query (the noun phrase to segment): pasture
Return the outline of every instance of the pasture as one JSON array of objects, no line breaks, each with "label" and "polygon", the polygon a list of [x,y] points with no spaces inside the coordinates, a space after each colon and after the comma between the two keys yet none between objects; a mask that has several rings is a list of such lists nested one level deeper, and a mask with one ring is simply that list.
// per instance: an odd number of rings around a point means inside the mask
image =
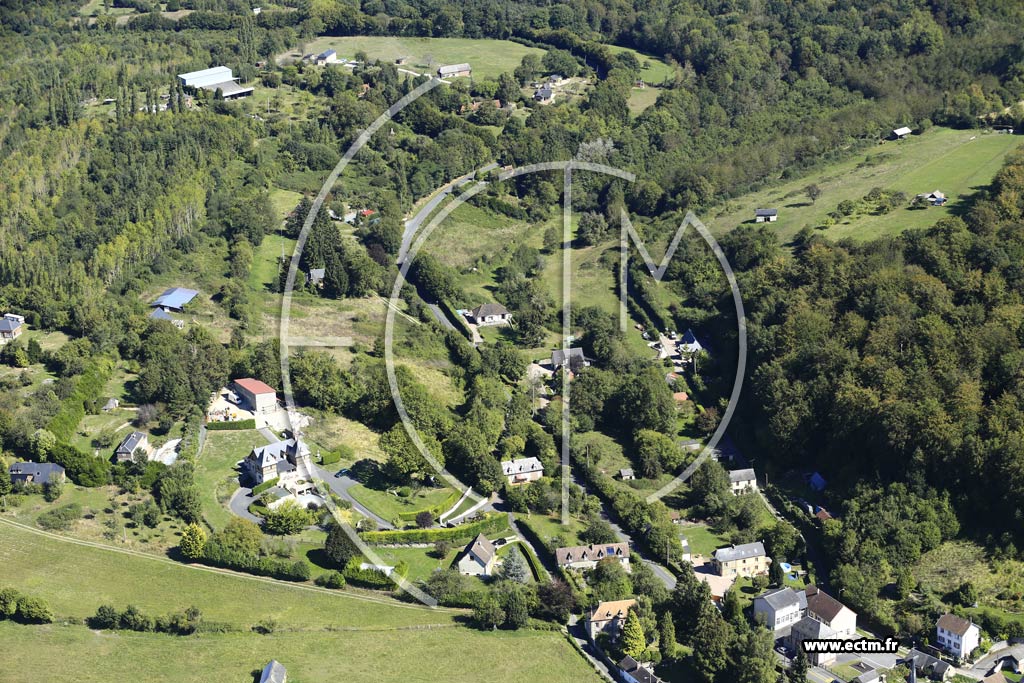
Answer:
[{"label": "pasture", "polygon": [[[837,210],[838,204],[846,199],[858,203],[874,188],[905,193],[907,201],[886,213],[859,211],[818,232],[832,239],[851,238],[862,241],[930,225],[963,209],[966,198],[989,183],[1002,164],[1007,153],[1022,143],[1021,137],[974,130],[956,130],[937,127],[903,140],[884,142],[847,160],[827,165],[809,175],[734,199],[704,220],[713,233],[720,235],[744,223],[753,223],[755,208],[778,208],[778,221],[767,225],[784,241],[788,241],[804,227],[821,228],[828,223],[828,214]],[[915,195],[941,190],[950,198],[945,206],[910,210],[909,202]],[[812,202],[803,191],[810,184],[816,184],[821,191],[820,197]]]},{"label": "pasture", "polygon": [[470,652],[484,655],[489,679],[508,683],[545,680],[554,683],[587,683],[599,680],[586,663],[558,633],[533,631],[487,633],[456,627],[417,630],[314,632],[281,631],[266,635],[251,633],[208,633],[185,637],[151,633],[95,632],[83,626],[23,626],[0,621],[0,637],[8,648],[39,650],[29,665],[4,667],[4,683],[26,683],[44,680],[67,680],[69,660],[75,663],[74,680],[80,683],[102,683],[115,680],[145,680],[154,683],[235,683],[254,680],[253,673],[274,657],[287,667],[289,683],[313,683],[336,679],[340,674],[353,683],[379,683],[402,681],[468,683],[480,680],[477,668],[460,665]]},{"label": "pasture", "polygon": [[[455,625],[455,610],[433,610],[355,591],[335,591],[186,566],[162,558],[123,553],[65,541],[2,523],[0,527],[0,560],[5,568],[4,584],[46,600],[60,620],[88,618],[101,604],[135,605],[148,614],[163,615],[195,605],[201,609],[205,621],[221,623],[227,632],[182,637],[151,633],[96,632],[79,625],[24,626],[0,621],[0,638],[8,648],[31,647],[37,652],[31,666],[5,667],[2,680],[9,682],[66,679],[68,661],[75,661],[75,681],[137,680],[144,661],[146,681],[232,682],[246,679],[273,656],[288,666],[289,680],[300,683],[326,680],[342,671],[354,681],[476,681],[476,671],[462,667],[424,667],[424,662],[458,662],[469,652],[486,652],[488,671],[495,680],[571,682],[597,680],[587,664],[557,633],[533,631],[511,632],[480,632]],[[252,624],[274,620],[274,633],[262,635],[249,631]]]},{"label": "pasture", "polygon": [[365,52],[369,58],[393,63],[400,58],[409,58],[402,68],[419,72],[434,72],[440,65],[470,62],[474,78],[495,78],[503,72],[511,73],[526,54],[543,55],[543,50],[504,40],[448,38],[386,37],[374,36],[332,37],[326,36],[316,38],[304,46],[304,52],[317,54],[329,49],[337,50],[339,58],[352,59],[357,52]]}]

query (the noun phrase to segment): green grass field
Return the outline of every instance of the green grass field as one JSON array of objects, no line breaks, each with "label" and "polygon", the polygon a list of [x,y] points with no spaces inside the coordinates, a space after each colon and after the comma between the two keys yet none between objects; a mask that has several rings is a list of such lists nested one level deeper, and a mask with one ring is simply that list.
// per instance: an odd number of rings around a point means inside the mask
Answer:
[{"label": "green grass field", "polygon": [[371,59],[392,62],[401,57],[409,57],[408,62],[402,67],[414,71],[435,71],[441,65],[469,62],[475,78],[494,78],[504,72],[512,72],[526,54],[542,55],[544,50],[529,47],[510,41],[483,39],[451,38],[365,37],[319,37],[303,46],[306,53],[319,53],[328,49],[336,49],[339,58],[352,59],[357,51],[364,51]]},{"label": "green grass field", "polygon": [[[722,234],[746,222],[752,222],[755,208],[778,208],[779,221],[767,225],[786,242],[805,226],[820,227],[843,200],[859,201],[874,187],[904,192],[910,200],[917,194],[940,190],[950,198],[945,206],[912,211],[905,205],[882,215],[858,215],[843,219],[822,232],[831,239],[850,238],[865,240],[914,228],[930,226],[942,218],[955,214],[962,205],[962,199],[988,184],[1001,166],[1005,155],[1022,143],[1017,136],[973,131],[932,128],[923,134],[900,141],[888,141],[850,159],[827,166],[807,176],[729,201],[726,206],[704,220],[713,233]],[[813,204],[802,191],[810,183],[818,184],[822,195]]]},{"label": "green grass field", "polygon": [[281,631],[267,636],[250,633],[205,634],[185,637],[149,633],[93,632],[83,626],[22,626],[0,621],[0,636],[7,649],[38,650],[30,662],[5,667],[0,677],[5,683],[39,683],[68,680],[68,662],[74,662],[74,680],[79,683],[102,683],[125,680],[144,680],[154,683],[246,683],[273,657],[287,668],[289,683],[318,683],[342,677],[355,683],[418,682],[475,683],[480,680],[477,668],[464,665],[469,653],[485,654],[488,679],[517,683],[542,680],[553,683],[588,683],[600,679],[558,633],[530,631],[486,633],[459,627],[428,630],[295,633]]},{"label": "green grass field", "polygon": [[661,92],[660,88],[649,86],[644,88],[633,88],[630,93],[628,104],[631,113],[635,116],[639,114],[656,103],[657,99]]},{"label": "green grass field", "polygon": [[612,45],[606,45],[613,54],[632,53],[643,67],[639,76],[648,84],[660,85],[673,78],[676,68],[660,59],[637,51],[630,48]]},{"label": "green grass field", "polygon": [[[424,667],[424,661],[459,662],[467,652],[486,652],[489,675],[500,681],[593,681],[595,675],[559,634],[547,632],[481,632],[454,626],[452,610],[432,610],[362,593],[326,590],[189,567],[162,558],[126,554],[57,540],[3,523],[0,527],[0,560],[4,568],[4,584],[45,599],[59,618],[85,619],[101,604],[135,605],[148,614],[167,614],[196,604],[208,622],[220,622],[238,632],[179,637],[156,634],[94,632],[79,625],[28,627],[0,621],[0,637],[6,649],[31,646],[39,651],[30,666],[5,667],[0,677],[5,683],[67,680],[68,662],[74,662],[76,682],[144,679],[148,681],[244,681],[272,657],[288,666],[290,681],[325,681],[341,672],[355,681],[463,681],[478,680],[466,667]],[[252,624],[270,619],[277,621],[277,631],[269,636],[248,632]]]}]

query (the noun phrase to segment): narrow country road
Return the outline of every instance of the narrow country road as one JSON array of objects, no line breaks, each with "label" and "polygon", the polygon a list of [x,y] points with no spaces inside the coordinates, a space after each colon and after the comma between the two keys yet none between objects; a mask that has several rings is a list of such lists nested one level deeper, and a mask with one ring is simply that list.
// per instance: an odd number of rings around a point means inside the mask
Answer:
[{"label": "narrow country road", "polygon": [[478,173],[491,171],[498,166],[492,162],[484,167],[454,179],[444,185],[413,215],[406,220],[402,243],[398,255],[397,264],[401,266],[411,245],[416,232],[421,225],[456,187],[473,179]]},{"label": "narrow country road", "polygon": [[[671,591],[675,588],[677,581],[676,577],[667,569],[652,559],[644,557],[639,551],[630,535],[623,530],[620,525],[612,519],[603,500],[601,500],[601,517],[609,524],[620,541],[628,544],[631,550],[631,554],[639,558],[650,567],[657,578]],[[572,476],[574,482],[586,491],[587,487],[580,477],[577,471],[573,467]]]}]

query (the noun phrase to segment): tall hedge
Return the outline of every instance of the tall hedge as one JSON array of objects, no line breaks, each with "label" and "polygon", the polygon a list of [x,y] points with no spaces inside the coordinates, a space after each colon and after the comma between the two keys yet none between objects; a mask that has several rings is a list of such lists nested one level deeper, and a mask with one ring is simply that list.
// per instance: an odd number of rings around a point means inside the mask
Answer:
[{"label": "tall hedge", "polygon": [[60,408],[47,425],[47,429],[56,436],[59,441],[66,442],[73,437],[79,424],[86,414],[85,404],[101,394],[114,368],[114,363],[110,358],[100,357],[92,360],[87,366],[84,371],[76,380],[74,389],[71,394],[62,400]]},{"label": "tall hedge", "polygon": [[363,532],[360,537],[369,544],[410,543],[432,543],[442,540],[448,541],[453,543],[468,542],[481,533],[486,534],[495,533],[508,528],[508,519],[505,514],[497,513],[491,513],[484,519],[450,528],[440,528]]}]

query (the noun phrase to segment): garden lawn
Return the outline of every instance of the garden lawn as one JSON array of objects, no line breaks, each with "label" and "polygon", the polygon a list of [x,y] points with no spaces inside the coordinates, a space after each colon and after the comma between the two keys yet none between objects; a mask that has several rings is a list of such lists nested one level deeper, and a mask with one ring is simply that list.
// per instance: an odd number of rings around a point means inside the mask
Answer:
[{"label": "garden lawn", "polygon": [[443,561],[433,556],[433,548],[399,548],[375,547],[374,551],[383,561],[392,566],[397,565],[398,562],[404,562],[409,566],[408,580],[414,583],[426,579],[437,570],[448,568],[463,550],[462,546],[452,546]]},{"label": "garden lawn", "polygon": [[357,51],[366,52],[369,58],[393,63],[400,57],[409,57],[408,62],[400,68],[420,72],[435,72],[440,65],[469,62],[475,78],[495,78],[503,72],[511,73],[526,54],[543,55],[545,51],[509,41],[485,39],[450,38],[372,37],[320,37],[307,44],[305,50],[315,54],[334,48],[340,59],[352,59]]},{"label": "garden lawn", "polygon": [[684,536],[689,542],[692,555],[701,555],[708,560],[715,549],[729,545],[728,540],[723,536],[717,534],[704,524],[680,527],[680,535]]},{"label": "garden lawn", "polygon": [[[358,484],[349,489],[349,493],[362,505],[386,520],[392,521],[398,519],[399,514],[417,512],[441,505],[454,493],[453,489],[447,488],[423,488],[418,491],[414,492],[412,496],[405,498],[381,490],[370,488],[362,484]],[[450,506],[445,506],[445,511]],[[410,520],[407,524],[413,524]]]},{"label": "garden lawn", "polygon": [[[834,211],[842,200],[860,201],[873,187],[904,192],[909,200],[918,194],[941,190],[950,199],[945,206],[911,210],[904,205],[883,215],[856,215],[845,218],[822,232],[831,239],[850,238],[865,240],[930,225],[961,210],[965,198],[990,183],[1008,153],[1022,143],[1016,136],[973,130],[957,130],[935,127],[920,135],[913,135],[904,140],[885,142],[843,161],[827,165],[802,178],[788,181],[767,189],[751,193],[731,201],[713,215],[701,217],[715,235],[720,235],[744,223],[752,223],[755,208],[778,208],[779,221],[765,225],[783,240],[789,240],[805,226],[822,227],[828,213]],[[803,194],[803,188],[812,183],[820,188],[821,196],[813,203]]]},{"label": "garden lawn", "polygon": [[237,462],[247,457],[253,447],[266,444],[266,439],[257,430],[224,430],[222,431],[208,431],[205,445],[196,465],[196,482],[199,489],[204,518],[215,528],[220,529],[233,517],[227,507],[227,501],[237,487],[237,473],[235,466]]},{"label": "garden lawn", "polygon": [[518,513],[515,518],[518,523],[529,527],[553,552],[555,548],[584,544],[577,535],[584,530],[585,525],[577,519],[571,517],[569,525],[563,525],[558,514],[547,515]]},{"label": "garden lawn", "polygon": [[590,683],[600,680],[586,662],[558,633],[533,631],[517,632],[482,632],[459,627],[385,632],[278,632],[268,635],[249,633],[204,634],[184,637],[150,633],[116,632],[94,632],[83,626],[23,626],[0,621],[0,637],[7,651],[33,651],[32,661],[3,668],[4,683],[45,683],[68,680],[69,662],[73,662],[75,683],[105,683],[109,681],[145,680],[152,683],[235,683],[253,680],[253,674],[274,657],[286,667],[289,683],[317,683],[342,677],[354,683],[378,683],[414,681],[425,683],[477,683],[480,671],[465,664],[471,653],[485,653],[489,680],[511,683],[543,680],[549,683]]}]

